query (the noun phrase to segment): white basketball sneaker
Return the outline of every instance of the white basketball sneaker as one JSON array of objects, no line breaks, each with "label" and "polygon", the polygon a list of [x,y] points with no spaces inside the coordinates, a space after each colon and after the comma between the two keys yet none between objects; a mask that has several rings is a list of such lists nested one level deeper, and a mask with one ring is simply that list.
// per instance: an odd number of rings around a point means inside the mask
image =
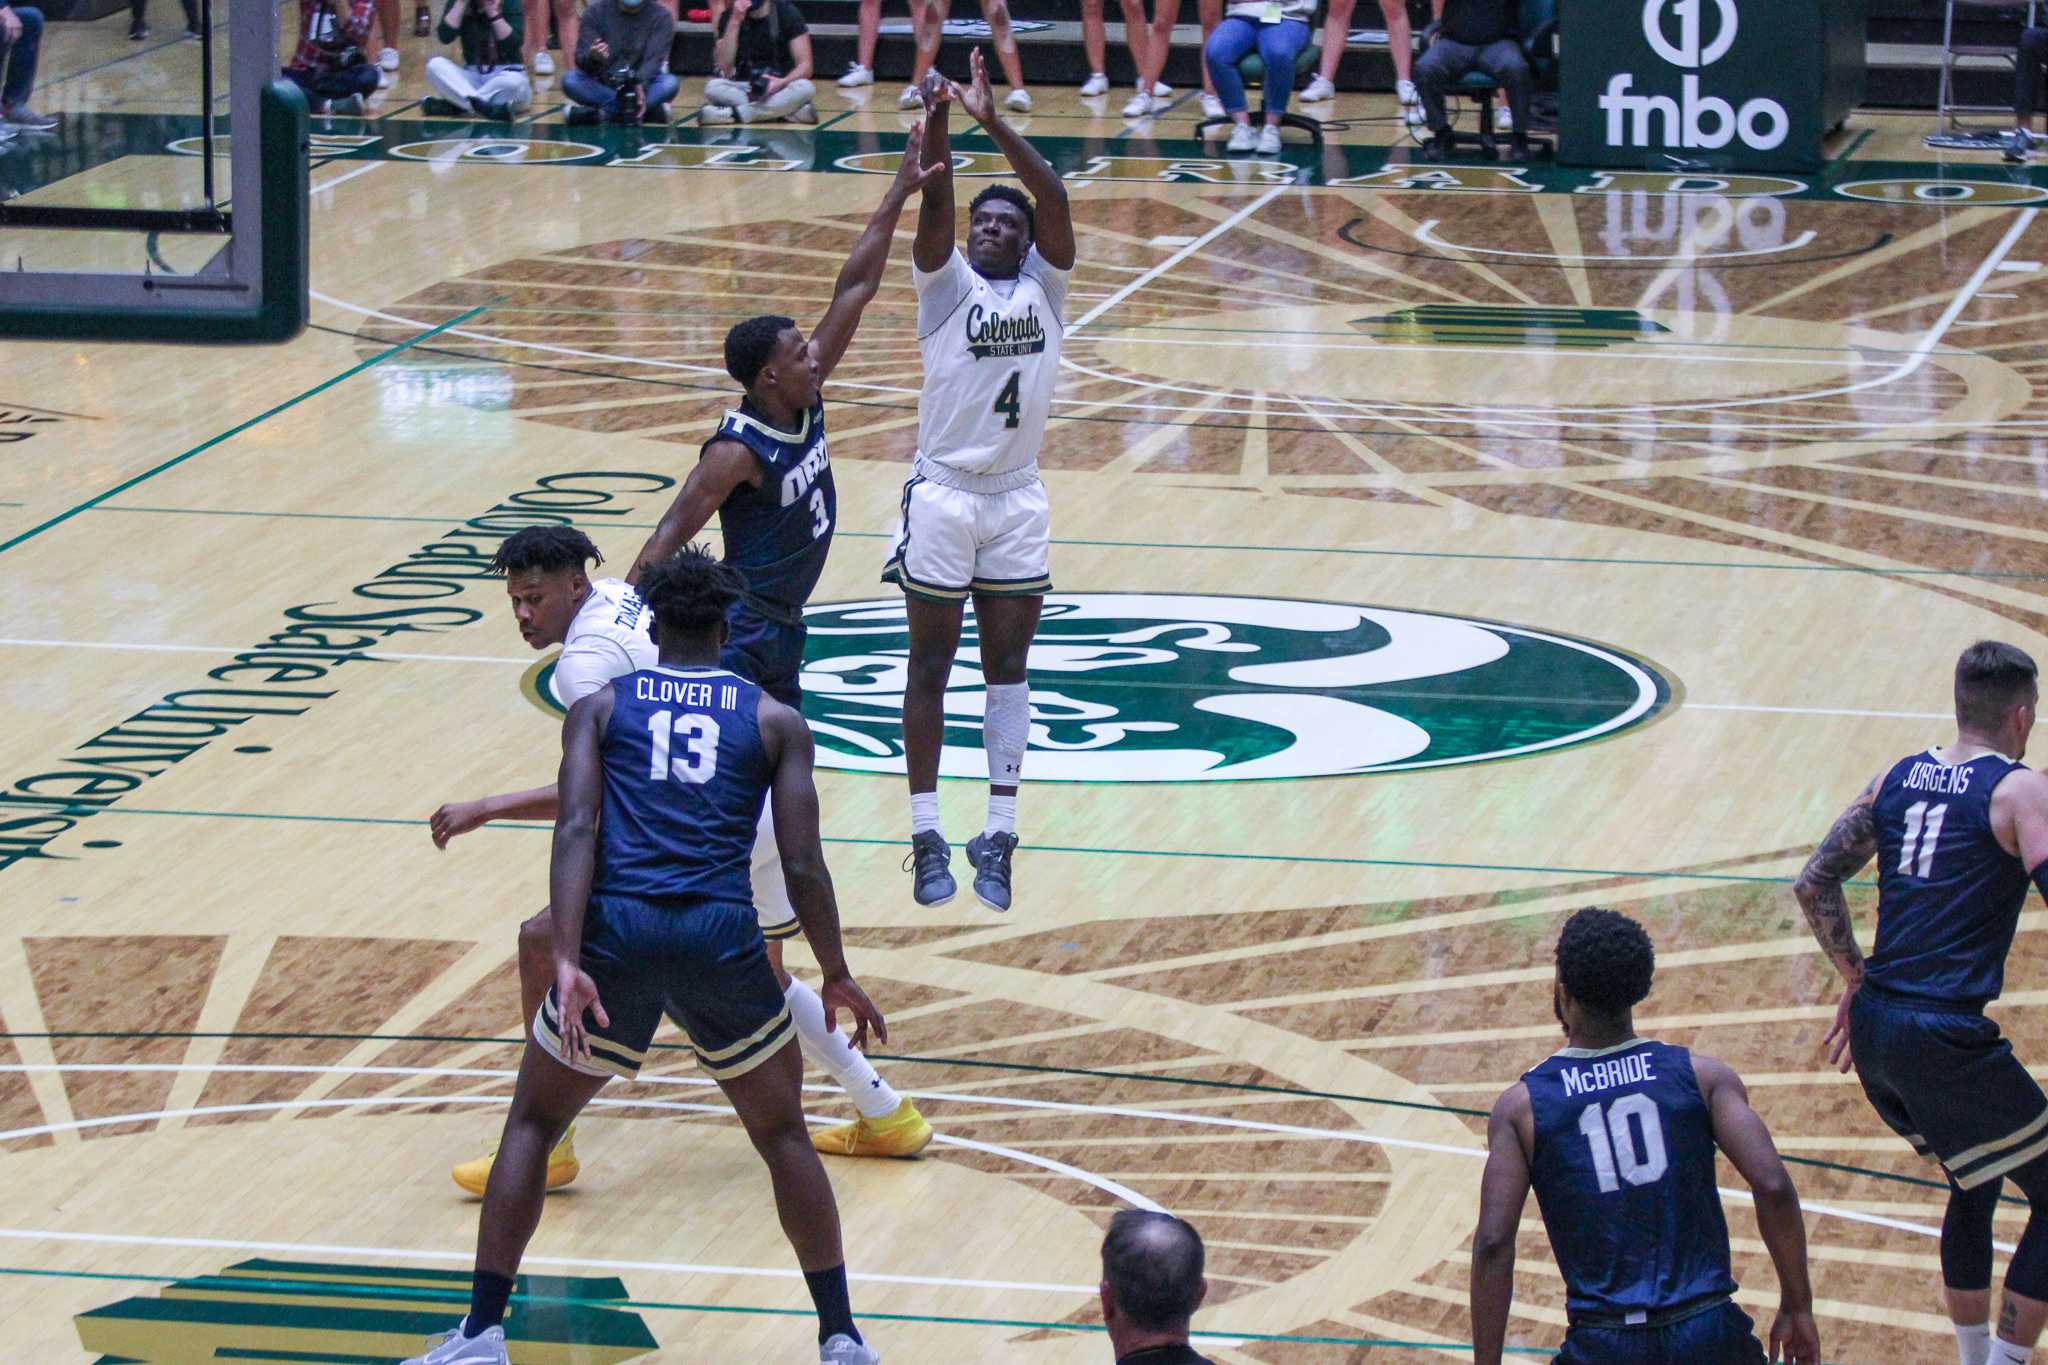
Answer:
[{"label": "white basketball sneaker", "polygon": [[1109,90],[1109,80],[1105,73],[1096,72],[1091,74],[1079,88],[1079,95],[1085,98],[1100,97]]},{"label": "white basketball sneaker", "polygon": [[1318,74],[1300,96],[1302,103],[1316,103],[1331,100],[1336,92],[1333,83]]},{"label": "white basketball sneaker", "polygon": [[1200,98],[1200,106],[1204,118],[1215,119],[1224,117],[1225,109],[1219,97],[1205,91]]},{"label": "white basketball sneaker", "polygon": [[461,1325],[449,1331],[443,1339],[424,1354],[406,1361],[403,1365],[510,1365],[503,1327],[493,1326],[474,1338],[464,1338]]},{"label": "white basketball sneaker", "polygon": [[837,83],[841,89],[854,89],[874,84],[874,75],[870,68],[855,62],[850,64],[846,73],[839,78]]},{"label": "white basketball sneaker", "polygon": [[820,1346],[820,1365],[879,1365],[881,1357],[873,1348],[844,1334],[834,1334]]},{"label": "white basketball sneaker", "polygon": [[1033,106],[1032,98],[1027,90],[1021,87],[1012,89],[1005,100],[1006,107],[1017,112],[1029,112]]}]

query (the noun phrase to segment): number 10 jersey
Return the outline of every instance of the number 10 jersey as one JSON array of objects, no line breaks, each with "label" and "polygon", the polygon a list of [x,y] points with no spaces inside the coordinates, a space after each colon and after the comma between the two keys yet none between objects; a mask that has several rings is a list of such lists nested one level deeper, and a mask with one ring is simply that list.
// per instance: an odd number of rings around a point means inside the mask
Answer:
[{"label": "number 10 jersey", "polygon": [[1639,1039],[1606,1050],[1563,1049],[1524,1075],[1535,1121],[1531,1181],[1567,1292],[1567,1308],[1572,1315],[1599,1314],[1625,1321],[1734,1292],[1727,1230],[1716,1182],[1716,1150],[1709,1114],[1687,1049]]},{"label": "number 10 jersey", "polygon": [[1035,480],[1065,333],[1062,316],[1071,271],[1052,268],[1033,246],[1027,252],[1015,280],[991,280],[976,273],[958,248],[937,272],[912,271],[918,295],[918,331],[925,380],[919,404],[918,460],[986,481],[967,490],[989,493],[1009,491]]}]

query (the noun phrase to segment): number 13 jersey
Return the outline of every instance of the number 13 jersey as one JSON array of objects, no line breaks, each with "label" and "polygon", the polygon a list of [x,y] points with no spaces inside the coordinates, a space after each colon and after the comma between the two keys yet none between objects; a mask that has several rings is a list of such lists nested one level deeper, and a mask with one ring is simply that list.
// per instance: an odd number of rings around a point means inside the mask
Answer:
[{"label": "number 13 jersey", "polygon": [[992,482],[970,491],[1003,492],[1034,480],[1058,369],[1064,330],[1062,317],[1071,271],[1052,268],[1033,246],[1028,250],[1015,280],[991,280],[976,273],[958,248],[937,272],[912,271],[918,295],[918,331],[925,378],[919,405],[919,460]]},{"label": "number 13 jersey", "polygon": [[1572,1314],[1643,1315],[1734,1292],[1728,1235],[1716,1183],[1716,1148],[1707,1109],[1687,1049],[1639,1039],[1606,1050],[1563,1049],[1522,1077],[1531,1097],[1535,1136],[1530,1178],[1567,1292],[1567,1307]]}]

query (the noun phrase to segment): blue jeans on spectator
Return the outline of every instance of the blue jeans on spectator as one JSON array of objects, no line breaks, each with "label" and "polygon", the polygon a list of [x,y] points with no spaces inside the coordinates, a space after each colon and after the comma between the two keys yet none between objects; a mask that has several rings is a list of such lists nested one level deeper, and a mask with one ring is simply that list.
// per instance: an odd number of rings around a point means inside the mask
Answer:
[{"label": "blue jeans on spectator", "polygon": [[[611,116],[618,102],[617,92],[604,82],[578,69],[571,69],[562,78],[562,91],[574,102],[595,108],[606,117]],[[671,103],[679,89],[680,81],[673,73],[662,70],[646,88],[644,99],[647,108]]]},{"label": "blue jeans on spectator", "polygon": [[1263,102],[1266,111],[1277,115],[1287,109],[1294,82],[1296,61],[1312,37],[1309,23],[1297,19],[1267,25],[1241,16],[1225,17],[1211,33],[1205,51],[1207,68],[1216,91],[1227,113],[1234,114],[1248,110],[1247,96],[1237,65],[1255,46],[1264,65]]},{"label": "blue jeans on spectator", "polygon": [[331,100],[355,96],[369,97],[378,89],[379,69],[374,63],[362,62],[327,72],[313,72],[290,67],[284,69],[284,76],[300,86],[310,100]]},{"label": "blue jeans on spectator", "polygon": [[36,71],[44,20],[40,9],[16,6],[13,10],[21,25],[20,37],[12,45],[0,44],[0,60],[7,61],[7,72],[4,85],[0,85],[0,107],[9,108],[28,104]]}]

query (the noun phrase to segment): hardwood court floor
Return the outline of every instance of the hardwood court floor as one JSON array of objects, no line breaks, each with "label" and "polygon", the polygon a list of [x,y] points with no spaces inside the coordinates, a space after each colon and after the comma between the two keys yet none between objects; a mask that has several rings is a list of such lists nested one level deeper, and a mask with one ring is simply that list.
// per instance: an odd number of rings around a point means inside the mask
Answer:
[{"label": "hardwood court floor", "polygon": [[[1100,1223],[1120,1204],[1150,1201],[1192,1217],[1211,1245],[1210,1355],[1238,1364],[1457,1359],[1482,1128],[1493,1095],[1551,1049],[1549,946],[1565,912],[1595,902],[1641,916],[1662,952],[1642,1028],[1742,1068],[1806,1195],[1827,1359],[1876,1365],[1950,1358],[1934,1285],[1941,1192],[1817,1052],[1835,992],[1786,884],[1837,808],[1884,763],[1945,736],[1945,678],[1956,649],[1983,634],[2048,649],[2042,424],[2045,228],[2030,206],[1730,186],[1727,194],[1586,192],[1581,181],[1319,185],[1075,179],[1082,252],[1048,468],[1062,597],[1034,665],[1040,721],[1013,914],[910,904],[894,753],[887,620],[820,612],[808,681],[830,852],[856,967],[894,1025],[885,1067],[945,1135],[920,1163],[834,1163],[860,1308],[893,1362],[1103,1360],[1091,1296]],[[473,555],[522,519],[568,514],[625,563],[731,395],[716,352],[732,319],[772,308],[811,323],[874,196],[896,133],[861,144],[745,142],[784,174],[548,161],[450,132],[373,122],[315,172],[315,329],[278,350],[0,346],[0,526],[6,932],[0,934],[0,1298],[17,1360],[202,1359],[215,1345],[392,1360],[456,1312],[476,1216],[445,1174],[494,1135],[516,1055],[511,928],[544,900],[545,832],[494,827],[436,853],[423,822],[441,800],[545,780],[555,739],[534,666]],[[583,1179],[549,1204],[529,1270],[531,1360],[644,1358],[804,1360],[811,1326],[754,1157],[677,1051],[582,1129]],[[820,604],[889,601],[876,578],[914,432],[917,381],[906,239],[830,397],[843,513]],[[2000,1016],[2025,1058],[2048,1061],[2038,910],[2026,914]],[[1516,1339],[1534,1352],[1562,1335],[1562,1292],[1532,1207],[1521,1250]],[[1746,1203],[1726,1200],[1747,1307],[1766,1317],[1776,1291]],[[168,174],[161,142],[74,173]],[[946,784],[946,828],[964,839],[981,798],[970,780]],[[188,55],[177,47],[55,88],[68,93]],[[1931,183],[1849,160],[1827,182]]]}]

